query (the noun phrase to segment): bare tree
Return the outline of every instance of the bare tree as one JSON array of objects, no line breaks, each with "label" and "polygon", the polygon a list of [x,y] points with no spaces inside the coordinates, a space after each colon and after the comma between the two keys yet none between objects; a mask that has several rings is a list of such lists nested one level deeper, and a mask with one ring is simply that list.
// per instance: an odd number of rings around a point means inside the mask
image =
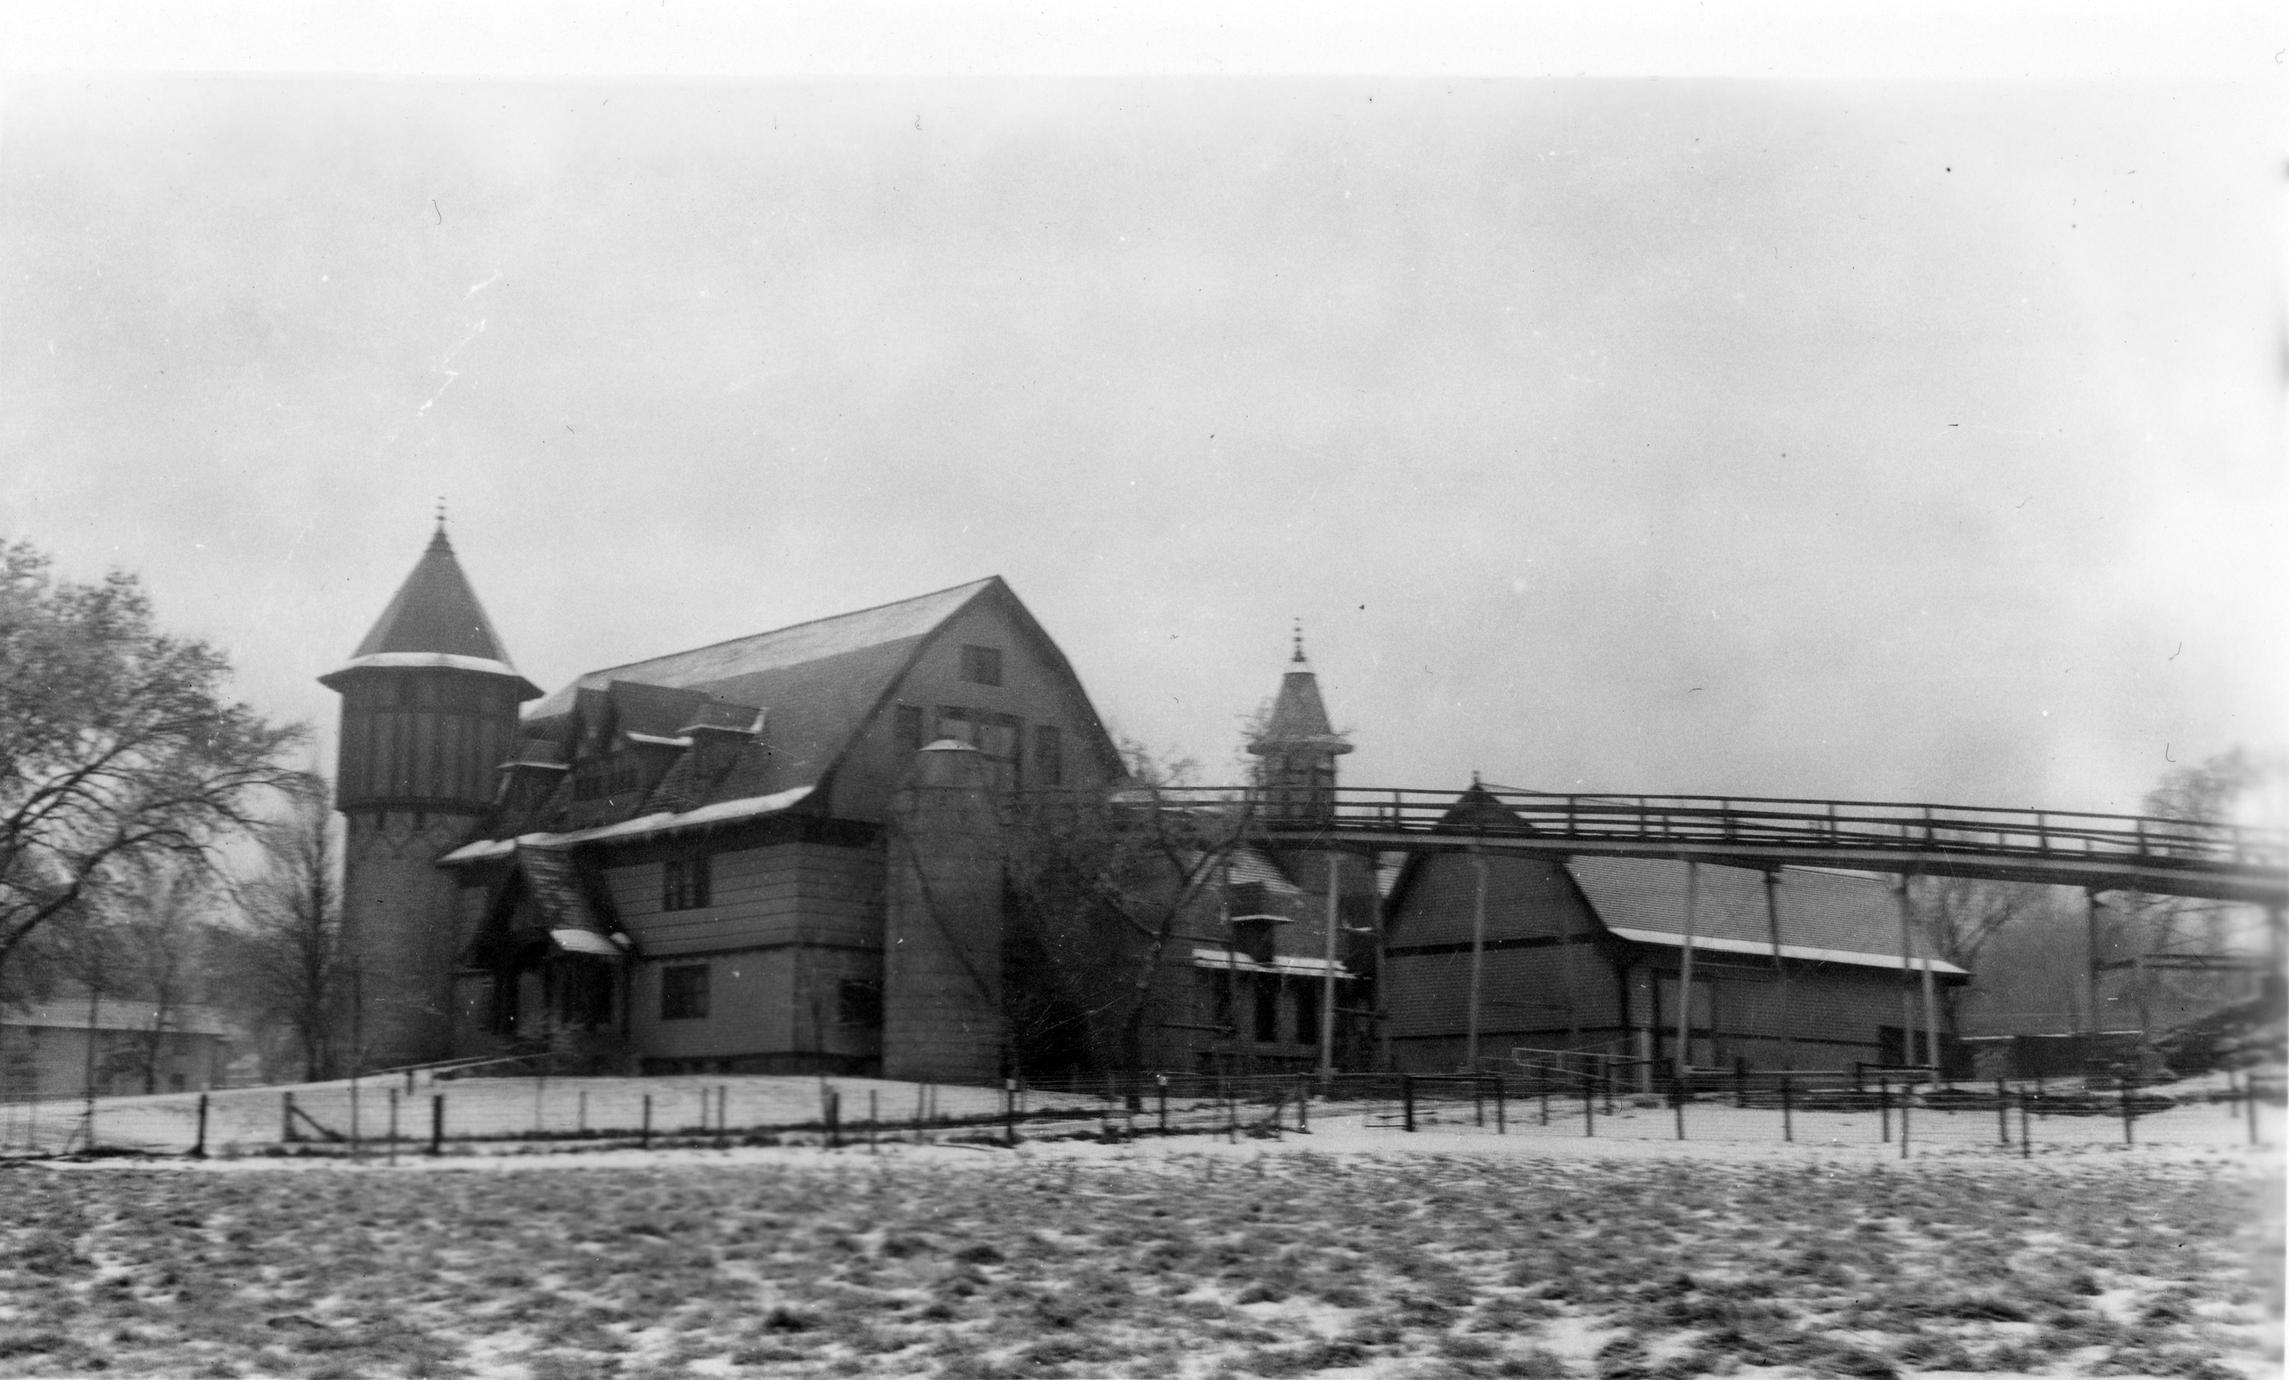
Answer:
[{"label": "bare tree", "polygon": [[[1937,957],[1978,975],[1982,956],[2006,932],[2022,929],[2035,917],[2049,915],[2052,904],[2046,888],[2016,883],[1969,878],[1932,876],[1926,879],[1917,900],[1923,929]],[[1962,1034],[1964,1009],[1981,994],[1972,988],[1948,985],[1937,994],[1947,1030]]]},{"label": "bare tree", "polygon": [[1253,823],[1254,802],[1246,797],[1203,805],[1197,799],[1172,800],[1168,793],[1185,779],[1190,764],[1157,759],[1132,744],[1123,746],[1130,778],[1108,794],[1073,793],[1027,798],[1008,837],[1005,1007],[1020,1060],[1034,1066],[1094,1065],[1136,1072],[1144,1068],[1147,1030],[1171,948],[1195,926],[1211,913],[1229,859]]},{"label": "bare tree", "polygon": [[325,781],[313,775],[303,778],[287,812],[263,830],[260,870],[238,885],[239,922],[222,938],[217,966],[237,995],[237,1004],[259,1027],[281,1031],[290,1036],[303,1079],[314,1080],[335,1076],[342,1064],[341,1032],[335,1029],[350,965],[342,928],[340,858],[336,823]]},{"label": "bare tree", "polygon": [[0,994],[10,958],[46,926],[100,914],[105,894],[163,856],[208,867],[221,840],[255,825],[264,800],[293,777],[279,760],[301,731],[274,726],[223,692],[229,669],[224,655],[202,642],[171,637],[157,630],[148,601],[135,577],[117,571],[94,585],[58,581],[45,556],[24,543],[0,544]]},{"label": "bare tree", "polygon": [[135,1023],[120,1045],[110,1071],[135,1076],[146,1093],[157,1092],[169,1051],[179,1045],[188,1012],[203,985],[209,937],[212,933],[217,884],[212,873],[167,856],[109,892],[103,917],[90,928],[91,951],[103,954],[99,969],[85,975],[91,990],[135,1008]]}]

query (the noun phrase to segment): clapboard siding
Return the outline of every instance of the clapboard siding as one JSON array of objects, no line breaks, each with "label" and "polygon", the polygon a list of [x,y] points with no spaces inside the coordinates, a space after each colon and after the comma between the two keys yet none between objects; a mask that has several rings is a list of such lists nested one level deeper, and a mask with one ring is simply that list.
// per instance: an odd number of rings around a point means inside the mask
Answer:
[{"label": "clapboard siding", "polygon": [[661,909],[665,863],[650,860],[609,869],[607,879],[615,909],[643,955],[657,957],[783,944],[823,944],[878,948],[882,941],[882,857],[875,850],[798,842],[714,854],[711,863],[711,905],[673,912]]},{"label": "clapboard siding", "polygon": [[641,963],[633,977],[631,1035],[649,1058],[723,1058],[791,1050],[796,1047],[794,990],[795,950],[776,950],[687,960],[708,965],[709,1009],[705,1019],[661,1020],[661,974],[676,961]]},{"label": "clapboard siding", "polygon": [[[1619,992],[1611,964],[1599,950],[1585,942],[1572,945],[1489,951],[1482,955],[1480,1031],[1565,1029],[1618,1024]],[[1392,957],[1387,962],[1388,1006],[1394,1039],[1467,1032],[1472,956],[1460,953]]]}]

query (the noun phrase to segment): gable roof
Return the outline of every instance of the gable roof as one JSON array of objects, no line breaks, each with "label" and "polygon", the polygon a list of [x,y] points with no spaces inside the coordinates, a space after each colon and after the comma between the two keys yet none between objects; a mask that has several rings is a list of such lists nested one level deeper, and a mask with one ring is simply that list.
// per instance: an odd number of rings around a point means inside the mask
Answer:
[{"label": "gable roof", "polygon": [[[492,836],[540,829],[592,838],[618,835],[601,827],[611,821],[704,815],[743,800],[780,799],[772,813],[807,799],[806,810],[827,805],[827,795],[811,793],[826,782],[929,644],[957,615],[983,601],[993,601],[1049,665],[1074,685],[1089,721],[1075,726],[1110,766],[1119,759],[1063,655],[1000,577],[994,576],[917,597],[584,674],[525,710],[525,735],[562,741],[609,711],[619,731],[648,735],[649,746],[683,748],[683,754],[651,788],[566,810],[545,802],[521,819],[497,818],[485,831]],[[723,731],[695,735],[724,740],[710,746],[696,743],[692,728]]]}]

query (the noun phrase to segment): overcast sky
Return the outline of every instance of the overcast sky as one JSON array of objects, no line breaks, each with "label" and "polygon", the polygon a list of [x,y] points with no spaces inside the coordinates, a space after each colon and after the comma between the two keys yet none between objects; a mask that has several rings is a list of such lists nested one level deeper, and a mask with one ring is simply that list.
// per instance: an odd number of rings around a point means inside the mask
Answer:
[{"label": "overcast sky", "polygon": [[1356,741],[1346,783],[1453,788],[1471,776],[1540,789],[1835,796],[2126,810],[2169,764],[2284,736],[2280,88],[2242,66],[2205,80],[1799,77],[1759,62],[1739,78],[1405,76],[482,80],[51,72],[8,80],[0,100],[0,525],[86,578],[114,563],[144,576],[166,622],[228,648],[244,695],[273,714],[331,724],[334,700],[313,679],[343,661],[421,552],[442,494],[459,554],[518,667],[536,682],[1002,574],[1063,647],[1113,730],[1228,774],[1241,723],[1275,688],[1298,616],[1333,715]]}]

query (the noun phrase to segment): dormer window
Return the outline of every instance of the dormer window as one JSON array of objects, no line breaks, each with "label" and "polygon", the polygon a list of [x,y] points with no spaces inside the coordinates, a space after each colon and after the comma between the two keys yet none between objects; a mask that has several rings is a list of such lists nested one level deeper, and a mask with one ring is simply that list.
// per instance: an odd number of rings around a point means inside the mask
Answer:
[{"label": "dormer window", "polygon": [[1001,649],[976,645],[964,645],[961,649],[960,675],[963,680],[970,683],[997,687],[1003,685],[1003,660]]}]

